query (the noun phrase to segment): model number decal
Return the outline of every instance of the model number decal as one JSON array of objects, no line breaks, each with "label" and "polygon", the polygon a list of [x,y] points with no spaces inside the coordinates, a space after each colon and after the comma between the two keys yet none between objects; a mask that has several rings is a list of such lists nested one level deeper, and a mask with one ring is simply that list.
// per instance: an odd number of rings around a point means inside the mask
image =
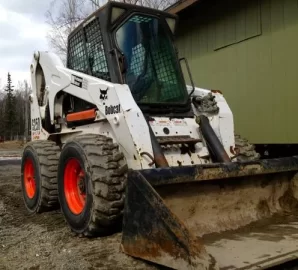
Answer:
[{"label": "model number decal", "polygon": [[86,80],[81,77],[75,75],[71,75],[71,84],[72,84],[78,87],[82,88],[87,89],[88,82],[86,81],[88,80]]},{"label": "model number decal", "polygon": [[120,113],[120,103],[119,105],[113,106],[105,106],[105,114],[108,115]]},{"label": "model number decal", "polygon": [[40,118],[33,118],[32,121],[31,126],[31,130],[34,131],[40,131]]}]

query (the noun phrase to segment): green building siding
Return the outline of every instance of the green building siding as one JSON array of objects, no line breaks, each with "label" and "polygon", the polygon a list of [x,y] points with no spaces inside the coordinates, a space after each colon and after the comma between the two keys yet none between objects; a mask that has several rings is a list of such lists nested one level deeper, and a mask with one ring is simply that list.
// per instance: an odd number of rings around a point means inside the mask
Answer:
[{"label": "green building siding", "polygon": [[204,88],[222,90],[234,114],[236,132],[247,138],[254,143],[298,143],[298,103],[298,0],[278,0],[218,1],[206,0],[181,12],[177,36],[177,44],[180,56],[186,56],[189,62],[196,86]]}]

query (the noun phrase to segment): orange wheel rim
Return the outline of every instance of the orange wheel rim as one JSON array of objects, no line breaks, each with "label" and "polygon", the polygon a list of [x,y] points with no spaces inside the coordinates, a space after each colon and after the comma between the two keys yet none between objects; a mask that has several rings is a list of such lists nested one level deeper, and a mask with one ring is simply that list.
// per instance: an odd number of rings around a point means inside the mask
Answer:
[{"label": "orange wheel rim", "polygon": [[81,214],[85,206],[86,200],[85,176],[85,174],[78,160],[73,158],[68,160],[65,167],[64,176],[64,191],[66,199],[67,204],[70,210],[73,214],[77,215]]},{"label": "orange wheel rim", "polygon": [[27,158],[25,162],[24,169],[24,183],[26,194],[31,200],[35,195],[36,191],[35,173],[34,168],[34,166],[32,160],[29,158]]}]

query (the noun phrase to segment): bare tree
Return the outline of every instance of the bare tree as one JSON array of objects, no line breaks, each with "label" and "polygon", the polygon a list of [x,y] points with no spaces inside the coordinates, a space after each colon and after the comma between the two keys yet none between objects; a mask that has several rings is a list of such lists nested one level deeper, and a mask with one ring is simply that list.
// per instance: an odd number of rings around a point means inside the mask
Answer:
[{"label": "bare tree", "polygon": [[[46,13],[46,21],[49,25],[50,29],[47,35],[48,40],[50,45],[57,54],[59,54],[64,63],[66,62],[67,46],[67,39],[69,35],[92,11],[97,9],[104,4],[111,0],[51,0],[49,9]],[[138,5],[145,6],[161,10],[178,1],[176,0],[118,0],[118,2],[121,2]]]},{"label": "bare tree", "polygon": [[47,37],[51,46],[55,52],[61,56],[64,61],[66,56],[67,48],[67,39],[69,35],[78,25],[81,22],[90,14],[92,10],[90,2],[87,0],[52,0],[50,3],[50,7],[46,14],[46,21],[51,27],[48,33]]}]

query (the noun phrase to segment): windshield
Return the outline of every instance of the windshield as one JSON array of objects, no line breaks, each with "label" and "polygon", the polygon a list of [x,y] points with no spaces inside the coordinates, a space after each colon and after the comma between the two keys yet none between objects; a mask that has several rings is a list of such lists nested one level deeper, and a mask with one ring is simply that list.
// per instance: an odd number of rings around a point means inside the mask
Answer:
[{"label": "windshield", "polygon": [[126,72],[126,82],[129,86],[136,102],[145,104],[160,103],[185,103],[187,96],[186,87],[181,73],[178,69],[177,60],[175,53],[174,48],[168,35],[159,19],[152,17],[140,15],[134,15],[119,28],[116,33],[116,39],[119,47],[125,56]]}]

